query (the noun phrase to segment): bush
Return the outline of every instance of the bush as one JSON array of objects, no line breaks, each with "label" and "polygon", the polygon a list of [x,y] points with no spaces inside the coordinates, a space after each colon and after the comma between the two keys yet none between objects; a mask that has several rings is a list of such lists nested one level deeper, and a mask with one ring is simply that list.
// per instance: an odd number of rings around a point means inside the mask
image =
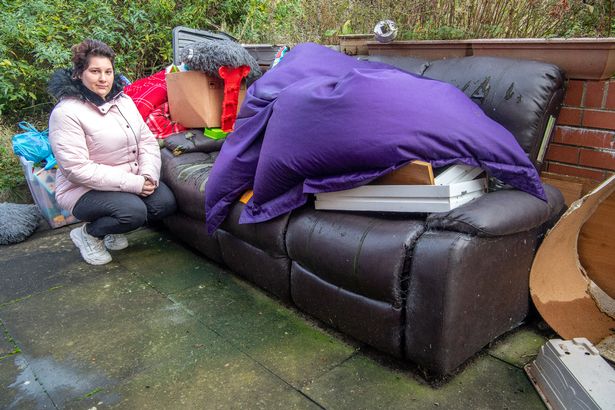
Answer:
[{"label": "bush", "polygon": [[397,22],[403,39],[441,39],[495,37],[608,36],[614,31],[612,0],[522,0],[511,2],[492,0],[402,0],[397,1],[365,0],[103,0],[89,2],[58,0],[0,0],[0,91],[0,115],[10,122],[41,116],[49,112],[53,103],[46,92],[46,82],[54,68],[70,66],[70,46],[88,37],[105,41],[117,52],[117,69],[131,79],[141,78],[161,69],[172,61],[171,30],[179,25],[215,31],[225,31],[246,43],[294,44],[305,40],[335,45],[339,33],[370,33],[377,21],[388,18]]},{"label": "bush", "polygon": [[[313,40],[317,40],[322,33],[337,34],[349,31],[342,28],[350,26],[352,33],[371,33],[376,22],[385,19],[391,19],[398,24],[401,39],[447,39],[537,37],[578,37],[609,36],[615,31],[612,0],[525,0],[509,1],[487,0],[411,0],[387,1],[371,0],[367,1],[353,0],[317,0],[302,2],[303,15],[299,16],[297,26]],[[324,42],[337,41],[336,36],[321,38]]]},{"label": "bush", "polygon": [[243,2],[236,0],[228,0],[220,2],[208,0],[187,0],[183,1],[167,0],[101,0],[93,2],[83,2],[60,0],[0,0],[0,19],[3,23],[0,27],[0,65],[3,74],[0,78],[0,115],[9,117],[13,121],[48,112],[53,103],[46,92],[46,83],[53,69],[70,66],[70,46],[86,38],[96,38],[109,44],[117,53],[116,67],[129,78],[135,79],[149,75],[172,62],[171,34],[173,27],[180,25],[212,30],[245,28],[246,36],[254,38],[254,30],[247,32],[248,25],[241,23],[252,8],[244,6],[230,13]]},{"label": "bush", "polygon": [[31,202],[22,169],[17,157],[13,153],[11,140],[13,135],[22,131],[15,127],[12,127],[0,122],[0,202],[16,202],[18,203]]}]

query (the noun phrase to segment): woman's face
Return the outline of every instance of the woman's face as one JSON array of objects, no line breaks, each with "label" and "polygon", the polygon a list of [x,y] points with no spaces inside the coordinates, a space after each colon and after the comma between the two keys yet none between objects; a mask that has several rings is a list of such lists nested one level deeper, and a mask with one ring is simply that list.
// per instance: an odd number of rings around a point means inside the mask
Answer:
[{"label": "woman's face", "polygon": [[104,99],[110,93],[114,79],[114,75],[113,66],[108,57],[91,56],[89,60],[89,64],[82,74],[81,79],[84,86]]}]

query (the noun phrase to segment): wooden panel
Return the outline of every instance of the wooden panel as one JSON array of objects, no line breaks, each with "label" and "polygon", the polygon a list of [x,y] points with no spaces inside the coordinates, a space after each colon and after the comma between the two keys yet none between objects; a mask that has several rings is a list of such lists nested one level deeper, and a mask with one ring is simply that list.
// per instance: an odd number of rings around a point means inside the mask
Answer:
[{"label": "wooden panel", "polygon": [[542,182],[553,186],[559,189],[562,193],[564,195],[565,201],[568,206],[573,202],[590,192],[599,185],[600,182],[592,179],[558,174],[549,172],[541,172],[541,178]]},{"label": "wooden panel", "polygon": [[434,185],[434,180],[433,170],[430,163],[422,161],[412,161],[412,162],[372,182],[373,184],[382,185]]},{"label": "wooden panel", "polygon": [[585,269],[589,277],[605,292],[612,298],[615,298],[615,193],[613,193],[599,205],[593,214],[585,223],[580,232],[578,243],[578,250],[580,263]]},{"label": "wooden panel", "polygon": [[[577,337],[585,337],[596,344],[606,337],[612,335],[615,324],[615,319],[604,313],[590,294],[589,281],[580,266],[578,247],[582,240],[579,236],[579,232],[586,221],[590,220],[597,210],[615,191],[615,177],[611,177],[588,195],[574,207],[570,208],[547,234],[537,252],[530,273],[530,291],[534,304],[545,321],[564,339],[571,339]],[[605,226],[598,235],[604,236],[604,241],[613,243],[613,230],[608,231]],[[606,286],[601,288],[606,292]]]},{"label": "wooden panel", "polygon": [[559,179],[546,178],[545,176],[541,177],[543,183],[546,183],[555,187],[559,189],[563,195],[566,205],[568,206],[582,196],[583,189],[583,185],[581,183],[569,181],[566,181]]}]

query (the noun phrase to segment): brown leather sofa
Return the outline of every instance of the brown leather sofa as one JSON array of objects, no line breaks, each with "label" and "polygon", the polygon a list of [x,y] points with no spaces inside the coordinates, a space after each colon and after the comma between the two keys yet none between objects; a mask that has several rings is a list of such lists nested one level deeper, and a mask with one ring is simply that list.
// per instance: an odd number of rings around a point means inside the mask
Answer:
[{"label": "brown leather sofa", "polygon": [[[449,373],[497,337],[519,325],[527,315],[529,306],[528,276],[533,258],[542,235],[560,216],[565,207],[561,192],[546,185],[548,203],[523,192],[502,187],[449,212],[425,214],[394,214],[318,211],[311,204],[270,221],[257,224],[241,225],[237,222],[243,206],[239,201],[214,236],[208,236],[205,227],[204,187],[217,154],[214,149],[193,146],[178,156],[172,155],[172,149],[163,149],[163,179],[176,194],[179,211],[166,220],[167,226],[181,239],[208,257],[283,300],[289,302],[323,322],[384,352],[416,363],[435,376]],[[535,164],[550,116],[557,117],[564,96],[564,75],[556,66],[536,62],[485,57],[471,57],[433,61],[396,57],[372,57],[413,73],[449,82],[461,89],[491,117],[511,131]],[[168,147],[186,140],[182,133],[167,139]]]}]

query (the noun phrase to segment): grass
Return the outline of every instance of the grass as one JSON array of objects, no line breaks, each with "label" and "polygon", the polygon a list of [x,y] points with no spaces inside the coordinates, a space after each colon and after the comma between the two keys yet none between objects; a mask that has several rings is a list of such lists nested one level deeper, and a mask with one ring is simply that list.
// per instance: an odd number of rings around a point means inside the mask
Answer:
[{"label": "grass", "polygon": [[23,203],[30,203],[32,202],[19,160],[13,153],[12,144],[12,136],[20,132],[20,130],[17,126],[8,124],[4,121],[0,121],[0,203],[4,202]]}]

